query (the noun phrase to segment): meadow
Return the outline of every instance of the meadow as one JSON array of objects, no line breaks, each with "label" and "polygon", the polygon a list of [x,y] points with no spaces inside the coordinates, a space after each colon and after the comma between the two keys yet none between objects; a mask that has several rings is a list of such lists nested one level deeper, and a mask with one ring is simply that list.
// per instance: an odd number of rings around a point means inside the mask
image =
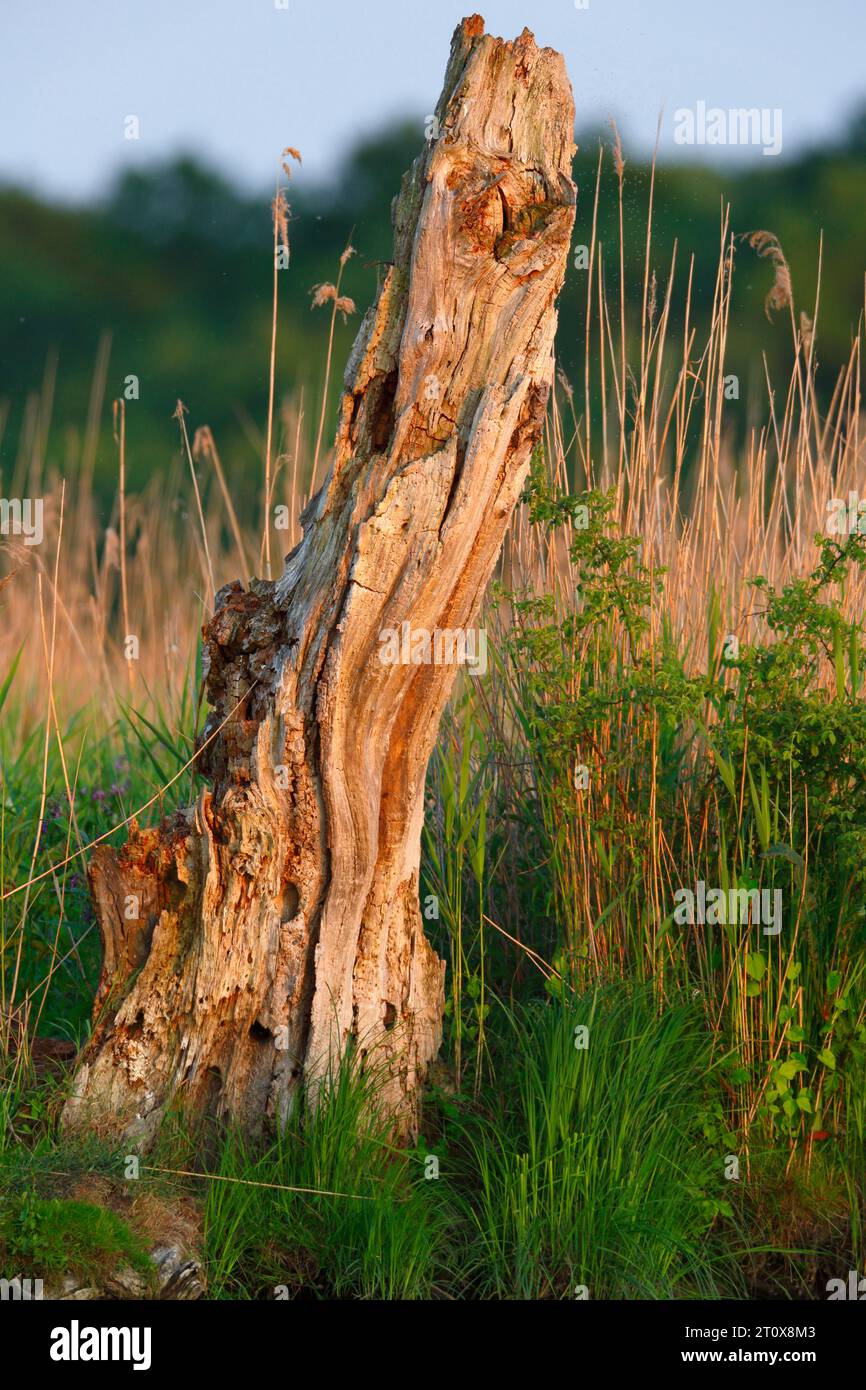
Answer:
[{"label": "meadow", "polygon": [[[827,1281],[863,1269],[866,1190],[866,646],[863,633],[866,551],[856,500],[863,459],[859,326],[835,386],[818,392],[821,301],[799,302],[782,245],[769,230],[735,235],[723,208],[707,331],[700,337],[691,312],[693,263],[655,271],[652,178],[645,191],[641,273],[628,275],[619,141],[603,155],[619,197],[605,213],[618,238],[591,236],[581,295],[577,374],[559,373],[543,436],[481,617],[490,652],[486,674],[459,678],[429,772],[420,893],[426,930],[447,964],[446,1040],[429,1082],[418,1144],[396,1149],[376,1108],[377,1068],[344,1067],[315,1111],[303,1105],[283,1134],[259,1147],[228,1130],[194,1135],[171,1124],[131,1184],[122,1154],[99,1142],[64,1139],[58,1123],[75,1047],[87,1036],[100,958],[84,869],[93,842],[157,820],[196,795],[201,625],[221,584],[258,573],[297,543],[300,511],[327,473],[334,332],[355,307],[335,287],[317,331],[324,386],[316,403],[275,377],[272,339],[267,427],[260,432],[258,520],[235,507],[236,480],[213,432],[179,405],[175,463],[133,492],[127,484],[134,399],[108,402],[104,368],[90,387],[89,429],[51,449],[51,389],[45,389],[3,495],[45,498],[43,544],[3,536],[0,641],[1,1273],[94,1275],[121,1259],[147,1269],[148,1236],[170,1212],[199,1248],[211,1298],[826,1298]],[[785,377],[767,376],[763,401],[740,389],[728,359],[728,327],[742,263],[766,279],[766,315],[785,342]],[[109,521],[93,481],[93,420],[112,413],[117,475]],[[678,913],[683,891],[736,897],[737,913]],[[768,931],[760,893],[781,905]]]}]

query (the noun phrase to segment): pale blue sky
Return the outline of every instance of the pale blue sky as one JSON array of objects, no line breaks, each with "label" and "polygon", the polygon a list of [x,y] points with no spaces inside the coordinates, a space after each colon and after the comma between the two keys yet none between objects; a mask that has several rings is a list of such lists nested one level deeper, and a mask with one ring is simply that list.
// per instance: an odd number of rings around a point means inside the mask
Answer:
[{"label": "pale blue sky", "polygon": [[[280,149],[288,143],[301,149],[306,175],[327,176],[353,138],[408,113],[422,117],[433,109],[440,87],[452,29],[472,6],[461,0],[288,0],[288,9],[276,8],[280,0],[0,0],[0,177],[67,200],[98,194],[119,166],[150,161],[181,149],[196,151],[252,191],[272,182]],[[511,37],[527,24],[540,42],[563,50],[574,87],[579,124],[616,116],[633,150],[651,147],[660,108],[665,107],[664,155],[692,156],[672,142],[674,110],[702,101],[715,106],[782,108],[784,155],[831,137],[866,94],[866,0],[591,0],[584,11],[571,0],[489,0],[482,8],[488,31]],[[132,113],[140,118],[140,141],[123,140],[123,119]],[[731,159],[730,148],[700,150],[704,158]],[[733,151],[739,159],[762,161],[760,148]]]}]

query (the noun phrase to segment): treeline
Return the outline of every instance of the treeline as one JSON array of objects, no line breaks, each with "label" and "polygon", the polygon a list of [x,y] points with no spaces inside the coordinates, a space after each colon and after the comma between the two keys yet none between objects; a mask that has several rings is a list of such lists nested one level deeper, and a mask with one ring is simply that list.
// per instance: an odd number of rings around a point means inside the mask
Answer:
[{"label": "treeline", "polygon": [[[140,395],[126,416],[131,487],[167,465],[179,446],[172,415],[178,396],[189,406],[191,423],[211,425],[245,510],[253,507],[259,482],[258,459],[267,406],[273,267],[270,195],[246,197],[216,172],[187,157],[146,169],[121,173],[101,204],[82,208],[58,207],[15,189],[0,191],[0,425],[0,472],[7,485],[20,450],[30,453],[47,426],[35,407],[37,394],[53,396],[46,456],[69,476],[80,459],[100,338],[107,350],[106,401],[122,393],[128,376],[138,377]],[[668,341],[680,352],[684,294],[694,257],[691,317],[701,344],[712,303],[719,256],[722,208],[729,202],[734,233],[766,229],[777,235],[791,269],[796,310],[813,315],[821,233],[824,241],[817,351],[819,385],[832,382],[857,328],[850,306],[862,304],[866,215],[866,122],[857,119],[837,146],[813,150],[790,162],[757,156],[736,170],[677,165],[658,168],[655,181],[651,262],[660,309],[676,244],[676,277]],[[343,291],[357,302],[359,315],[337,322],[332,396],[360,317],[391,253],[390,203],[424,136],[423,122],[416,119],[358,143],[330,185],[311,187],[298,165],[289,186],[291,263],[280,279],[277,393],[305,393],[307,424],[313,430],[323,381],[327,323],[322,310],[311,311],[312,286],[335,279],[340,254],[350,240],[357,253],[344,268]],[[751,402],[764,394],[764,356],[773,381],[788,380],[793,342],[787,310],[768,322],[763,301],[774,279],[772,266],[739,240],[726,369],[739,377],[744,430]],[[627,313],[640,312],[650,168],[627,159],[624,180],[624,229]],[[619,222],[616,175],[607,131],[597,223],[614,326],[619,302]],[[571,264],[560,308],[559,363],[569,378],[581,382],[587,271]],[[590,243],[599,135],[582,137],[575,167],[579,193],[575,245]],[[96,483],[108,501],[116,469],[108,409],[104,409],[96,456]]]}]

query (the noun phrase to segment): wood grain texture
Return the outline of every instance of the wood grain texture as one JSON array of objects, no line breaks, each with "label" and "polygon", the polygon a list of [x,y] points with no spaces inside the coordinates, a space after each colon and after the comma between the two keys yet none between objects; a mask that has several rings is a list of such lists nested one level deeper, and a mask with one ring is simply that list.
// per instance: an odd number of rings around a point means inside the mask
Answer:
[{"label": "wood grain texture", "polygon": [[[278,579],[224,587],[205,631],[205,692],[211,707],[202,762],[210,787],[193,807],[155,830],[134,830],[120,853],[101,848],[89,871],[106,956],[94,1035],[82,1059],[65,1119],[149,1139],[169,1102],[230,1117],[251,1131],[286,1116],[302,1077],[314,1088],[349,1043],[388,1066],[387,1098],[400,1131],[413,1132],[420,1084],[441,1040],[444,967],[425,938],[418,900],[419,850],[426,768],[456,672],[455,664],[384,664],[380,659],[382,630],[472,628],[542,424],[552,373],[556,310],[574,217],[572,97],[561,55],[537,46],[528,30],[510,43],[486,35],[476,15],[456,29],[437,113],[438,131],[405,177],[393,207],[394,256],[347,363],[332,469],[303,516],[303,536]],[[139,921],[125,921],[120,906],[130,893],[142,900]]]}]

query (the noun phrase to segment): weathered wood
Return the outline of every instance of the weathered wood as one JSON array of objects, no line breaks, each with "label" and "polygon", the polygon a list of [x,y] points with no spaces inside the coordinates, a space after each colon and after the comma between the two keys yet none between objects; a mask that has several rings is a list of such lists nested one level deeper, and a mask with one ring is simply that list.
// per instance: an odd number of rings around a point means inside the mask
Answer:
[{"label": "weathered wood", "polygon": [[[150,1136],[169,1102],[229,1116],[250,1130],[286,1115],[300,1079],[315,1085],[351,1039],[389,1066],[387,1097],[399,1128],[412,1132],[420,1083],[440,1044],[444,969],[424,935],[417,896],[425,772],[455,675],[455,664],[388,664],[380,660],[383,631],[469,630],[488,583],[541,426],[551,379],[556,311],[574,216],[572,97],[561,55],[537,46],[528,30],[511,43],[486,36],[476,16],[455,31],[437,118],[438,131],[405,177],[394,207],[394,260],[360,329],[346,371],[332,470],[303,517],[303,536],[277,581],[224,587],[205,631],[205,692],[211,707],[202,762],[211,790],[157,831],[134,829],[120,853],[102,847],[92,858],[91,884],[106,951],[98,1021],[80,1067],[65,1121]],[[141,899],[137,921],[123,919],[129,894]]]}]

